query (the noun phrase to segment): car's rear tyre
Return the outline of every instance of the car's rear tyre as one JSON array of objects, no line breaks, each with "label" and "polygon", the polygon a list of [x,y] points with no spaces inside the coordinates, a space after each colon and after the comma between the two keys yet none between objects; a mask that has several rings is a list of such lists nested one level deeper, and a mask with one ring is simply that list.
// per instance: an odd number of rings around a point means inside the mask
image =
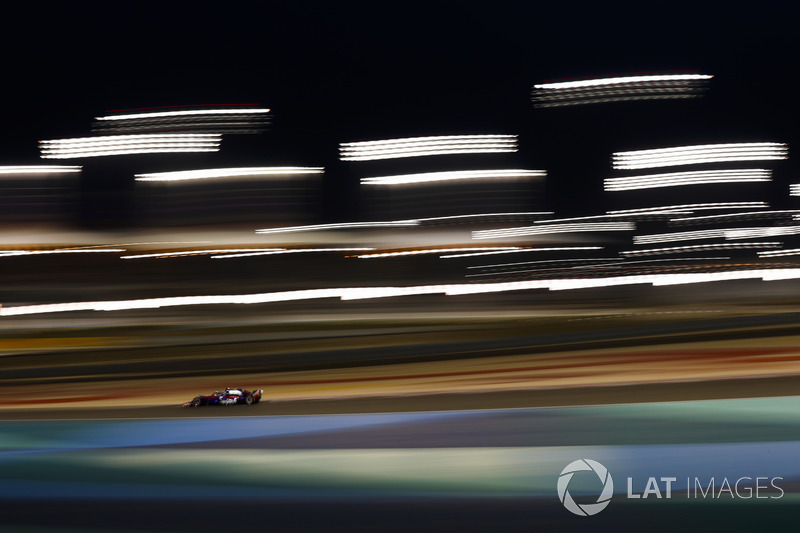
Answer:
[{"label": "car's rear tyre", "polygon": [[202,405],[202,401],[200,397],[197,397],[192,400],[191,405],[193,407],[198,407]]}]

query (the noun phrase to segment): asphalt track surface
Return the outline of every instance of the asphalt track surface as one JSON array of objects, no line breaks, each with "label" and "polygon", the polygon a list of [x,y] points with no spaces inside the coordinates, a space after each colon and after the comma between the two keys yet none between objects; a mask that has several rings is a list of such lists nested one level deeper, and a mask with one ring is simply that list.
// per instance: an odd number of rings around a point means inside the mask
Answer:
[{"label": "asphalt track surface", "polygon": [[[176,406],[199,393],[209,393],[230,383],[264,389],[271,414],[287,414],[521,407],[797,394],[799,369],[798,313],[782,311],[728,316],[638,314],[638,319],[597,316],[551,320],[519,320],[479,329],[470,321],[431,326],[367,327],[344,334],[327,323],[311,335],[306,324],[303,331],[253,331],[251,327],[178,328],[143,346],[82,349],[23,350],[0,357],[0,418],[95,416],[172,416]],[[222,416],[239,416],[247,411],[209,411]],[[133,335],[127,328],[115,329],[120,338]],[[101,328],[99,335],[109,336],[109,328]]]},{"label": "asphalt track surface", "polygon": [[[650,345],[676,341],[679,335],[681,343],[721,339],[750,339],[756,337],[797,334],[800,313],[772,314],[694,320],[690,322],[550,334],[528,335],[500,338],[393,346],[308,351],[300,362],[294,353],[266,354],[262,351],[270,341],[237,341],[214,344],[185,345],[184,350],[197,355],[201,346],[204,351],[213,350],[224,357],[196,357],[189,359],[150,359],[74,366],[74,359],[63,365],[5,368],[0,380],[25,385],[43,382],[87,381],[98,375],[103,381],[115,379],[113,375],[128,376],[140,374],[162,377],[196,375],[217,375],[305,369],[322,369],[405,362],[457,359],[491,356],[569,351],[581,348],[618,348],[641,345],[645,338]],[[127,359],[137,359],[139,353],[154,352],[152,347],[116,351]],[[236,346],[248,345],[249,354],[232,354],[228,352]],[[41,354],[37,354],[37,360],[44,362]],[[235,333],[227,339],[236,339]]]},{"label": "asphalt track surface", "polygon": [[[790,528],[800,486],[800,468],[795,459],[800,448],[799,397],[673,402],[585,407],[441,411],[367,414],[146,419],[60,420],[0,423],[8,439],[0,456],[4,481],[0,488],[0,521],[9,532],[24,524],[32,531],[194,531],[200,528],[261,528],[266,519],[273,531],[397,531],[406,530],[525,531],[540,527],[564,530],[641,528],[658,531],[705,528],[740,531]],[[593,517],[576,517],[560,505],[555,489],[561,468],[580,457],[590,457],[604,464],[615,477],[615,495],[607,510]],[[689,479],[750,479],[757,475],[775,481],[781,490],[762,491],[757,501],[743,492],[699,498]],[[676,477],[673,498],[626,499],[625,477],[636,478],[634,493],[642,494],[647,476]]]},{"label": "asphalt track surface", "polygon": [[[3,531],[63,533],[267,529],[274,531],[413,531],[650,530],[783,530],[795,524],[800,476],[794,465],[800,449],[799,385],[796,342],[798,314],[785,312],[650,322],[649,327],[593,325],[607,317],[585,317],[589,326],[579,331],[496,336],[479,339],[400,343],[392,336],[386,346],[304,350],[300,363],[295,352],[261,353],[273,340],[226,335],[225,343],[159,347],[173,356],[155,364],[137,359],[153,347],[41,352],[4,358],[0,396],[36,388],[52,390],[56,400],[77,390],[153,388],[154,384],[175,384],[180,389],[248,375],[269,377],[268,400],[252,407],[185,409],[150,396],[108,407],[105,401],[44,401],[32,406],[14,405],[0,411],[0,464],[0,523]],[[624,498],[624,476],[671,475],[670,466],[687,476],[781,475],[785,498],[634,500]],[[566,511],[553,492],[559,472],[571,459],[597,457],[618,477],[615,501],[597,517],[577,517]],[[546,386],[521,372],[543,373],[536,358],[576,358],[579,374],[550,377],[576,380],[566,387]],[[488,383],[484,372],[471,374],[465,382],[452,382],[452,372],[431,372],[428,366],[481,365],[501,365]],[[597,383],[595,372],[581,370],[589,354],[616,370]],[[690,379],[672,379],[667,363],[681,353],[676,371],[704,371]],[[414,375],[393,392],[388,385],[409,368]],[[189,355],[201,345],[218,355],[198,359]],[[77,368],[69,366],[76,353],[92,355]],[[531,358],[531,370],[518,367],[519,358]],[[698,474],[686,464],[712,464]],[[503,385],[507,370],[519,380]],[[633,352],[632,360],[605,360]],[[518,472],[534,472],[533,478],[516,478]]]},{"label": "asphalt track surface", "polygon": [[[621,327],[615,324],[581,329],[579,321],[610,319],[604,316],[560,320],[572,322],[567,332],[519,334],[526,326],[524,322],[512,333],[490,330],[477,336],[470,331],[471,322],[458,326],[440,327],[430,332],[412,329],[405,340],[390,339],[390,343],[372,343],[367,347],[350,346],[340,349],[303,348],[302,358],[297,356],[298,348],[294,347],[284,352],[275,349],[276,341],[272,335],[239,334],[236,329],[200,343],[192,340],[198,335],[188,335],[180,343],[161,350],[155,345],[108,350],[96,349],[66,356],[39,349],[29,355],[25,352],[3,357],[1,383],[27,385],[39,383],[125,379],[142,375],[153,377],[216,375],[294,370],[341,368],[349,366],[380,365],[421,361],[450,360],[507,355],[566,352],[581,349],[623,348],[632,346],[685,343],[719,340],[735,340],[794,335],[800,332],[800,313],[781,311],[706,318],[699,316],[674,321],[664,320]],[[350,337],[370,340],[387,334],[367,330],[353,333]],[[322,338],[322,346],[331,345],[338,337]],[[298,338],[307,339],[308,333],[296,333]],[[444,340],[449,337],[463,340]]]}]

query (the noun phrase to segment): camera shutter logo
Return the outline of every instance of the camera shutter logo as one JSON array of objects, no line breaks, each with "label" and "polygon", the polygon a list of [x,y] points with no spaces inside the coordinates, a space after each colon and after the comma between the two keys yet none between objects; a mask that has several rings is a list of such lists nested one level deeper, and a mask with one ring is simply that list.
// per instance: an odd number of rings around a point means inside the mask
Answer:
[{"label": "camera shutter logo", "polygon": [[[559,476],[557,487],[557,492],[560,500],[567,510],[579,516],[589,516],[597,514],[601,511],[610,503],[613,493],[613,480],[607,469],[601,464],[595,461],[588,459],[581,459],[573,462],[566,466]],[[599,478],[603,484],[603,488],[596,502],[592,504],[579,504],[574,501],[568,490],[568,486],[574,474],[582,471],[593,471]]]}]

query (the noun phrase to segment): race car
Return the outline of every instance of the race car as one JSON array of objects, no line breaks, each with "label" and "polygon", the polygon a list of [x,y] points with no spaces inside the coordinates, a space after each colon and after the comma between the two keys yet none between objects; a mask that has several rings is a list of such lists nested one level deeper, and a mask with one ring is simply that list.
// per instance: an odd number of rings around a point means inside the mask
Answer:
[{"label": "race car", "polygon": [[263,390],[257,390],[249,391],[242,388],[227,388],[222,392],[217,391],[209,395],[199,395],[189,402],[184,403],[182,407],[198,407],[206,405],[233,405],[240,404],[253,405],[259,402],[262,398]]}]

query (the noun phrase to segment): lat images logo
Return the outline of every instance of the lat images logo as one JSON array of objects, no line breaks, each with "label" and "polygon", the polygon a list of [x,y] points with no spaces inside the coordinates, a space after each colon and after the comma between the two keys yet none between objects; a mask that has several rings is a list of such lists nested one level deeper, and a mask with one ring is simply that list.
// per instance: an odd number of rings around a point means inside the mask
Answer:
[{"label": "lat images logo", "polygon": [[[559,477],[557,485],[557,492],[560,500],[567,510],[579,516],[589,516],[594,515],[600,512],[610,503],[614,487],[612,477],[606,468],[598,462],[588,459],[581,459],[572,462],[564,468]],[[579,504],[574,501],[568,490],[569,484],[575,474],[584,471],[594,472],[599,478],[603,485],[602,490],[595,503],[585,504]]]}]

